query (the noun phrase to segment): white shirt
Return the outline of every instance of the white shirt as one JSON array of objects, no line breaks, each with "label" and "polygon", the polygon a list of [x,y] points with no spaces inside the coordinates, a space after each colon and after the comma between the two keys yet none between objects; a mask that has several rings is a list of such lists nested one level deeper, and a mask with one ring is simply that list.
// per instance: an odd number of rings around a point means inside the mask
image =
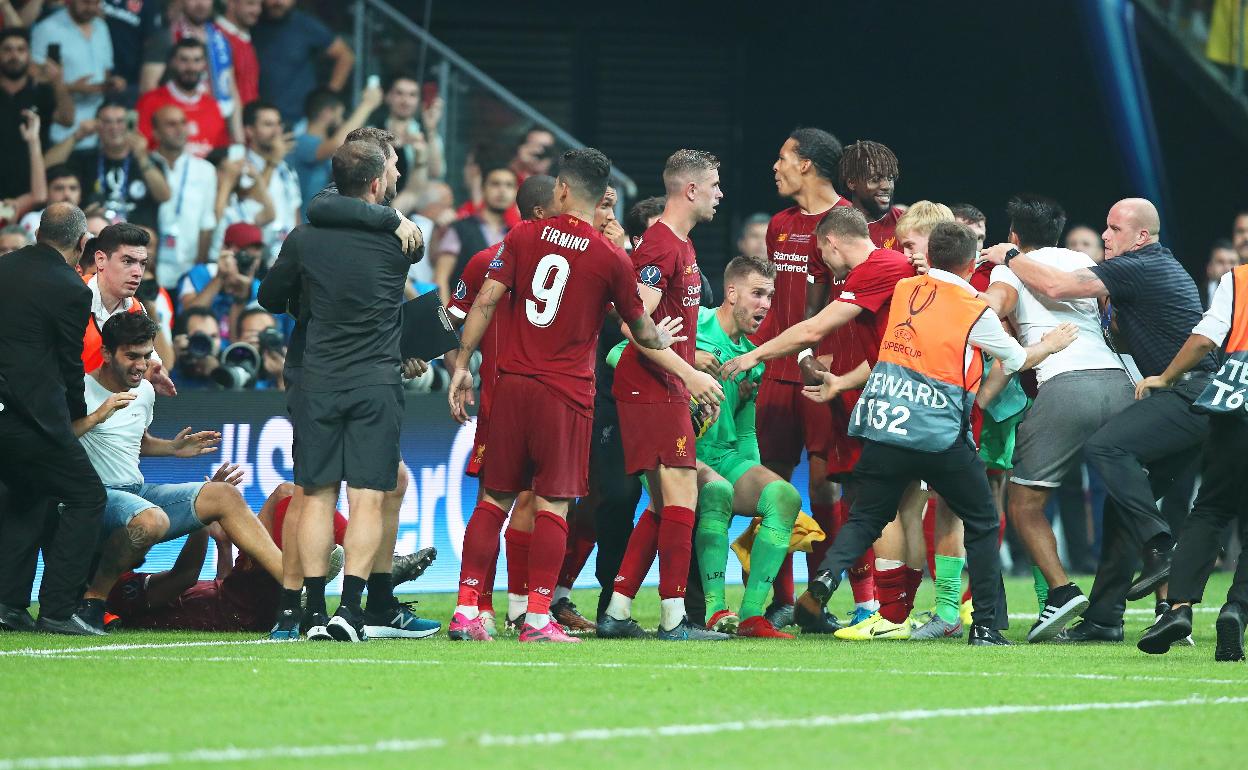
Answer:
[{"label": "white shirt", "polygon": [[1218,345],[1222,345],[1230,331],[1233,318],[1234,271],[1229,271],[1221,277],[1210,301],[1210,306],[1192,332],[1208,338]]},{"label": "white shirt", "polygon": [[[1048,357],[1036,367],[1038,384],[1057,375],[1072,371],[1107,369],[1123,370],[1123,364],[1106,343],[1100,321],[1099,305],[1095,298],[1056,300],[1033,294],[1007,266],[999,265],[991,272],[991,283],[1005,283],[1017,292],[1018,300],[1012,315],[1022,335],[1022,344],[1028,346],[1038,343],[1044,335],[1060,324],[1070,322],[1078,327],[1078,337],[1069,347]],[[1084,253],[1058,247],[1046,247],[1026,253],[1028,258],[1066,273],[1095,266],[1095,262]]]},{"label": "white shirt", "polygon": [[[95,470],[106,487],[141,484],[145,481],[139,468],[142,439],[154,418],[154,388],[144,379],[138,386],[130,391],[136,394],[136,399],[82,436],[80,440]],[[88,375],[85,379],[85,397],[88,414],[99,408],[112,394],[94,376]]]},{"label": "white shirt", "polygon": [[[31,57],[34,62],[41,65],[46,63],[49,44],[59,44],[64,83],[69,84],[86,76],[91,85],[103,83],[108,72],[114,69],[114,51],[108,26],[100,15],[90,22],[91,34],[89,38],[85,36],[70,16],[66,8],[53,13],[34,25],[31,31]],[[80,123],[94,118],[97,110],[104,102],[104,94],[74,94],[75,117],[73,125],[66,127],[55,124],[51,125],[50,140],[55,144],[69,137]],[[78,149],[97,147],[97,136],[93,134],[77,143]],[[44,116],[44,120],[51,120],[51,116]]]},{"label": "white shirt", "polygon": [[98,283],[98,275],[93,275],[87,285],[92,294],[91,311],[96,321],[98,330],[102,330],[106,321],[114,315],[128,311],[136,300],[132,297],[122,299],[117,307],[109,309],[104,306],[101,292]]},{"label": "white shirt", "polygon": [[435,226],[432,220],[420,214],[414,212],[407,216],[418,228],[421,232],[423,241],[425,245],[425,257],[419,262],[414,264],[409,268],[408,281],[431,284],[435,282],[432,265],[433,259],[431,240]]},{"label": "white shirt", "polygon": [[[261,228],[268,254],[266,265],[274,262],[287,235],[300,223],[296,215],[302,201],[297,173],[283,162],[272,173],[268,190],[274,207],[275,219]],[[252,198],[240,200],[236,194],[231,194],[228,204],[218,224],[211,251],[215,258],[222,246],[225,232],[229,225],[240,222],[255,224],[263,206]],[[266,161],[253,151],[248,150],[250,160],[257,169],[263,169]]]},{"label": "white shirt", "polygon": [[[989,307],[976,321],[969,334],[965,360],[965,369],[969,372],[973,364],[978,365],[974,350],[977,348],[1000,360],[1006,373],[1010,374],[1017,371],[1026,362],[1027,354],[1018,342],[1006,332],[996,314]],[[973,296],[978,296],[978,292],[966,280],[952,273],[936,268],[930,268],[928,275],[933,278],[957,286]]]},{"label": "white shirt", "polygon": [[197,262],[201,231],[216,229],[215,201],[217,184],[217,172],[211,163],[184,152],[170,168],[166,159],[158,153],[153,153],[153,159],[163,170],[171,190],[171,198],[159,206],[158,216],[161,239],[158,247],[157,280],[161,286],[171,290],[176,288],[180,278]]}]

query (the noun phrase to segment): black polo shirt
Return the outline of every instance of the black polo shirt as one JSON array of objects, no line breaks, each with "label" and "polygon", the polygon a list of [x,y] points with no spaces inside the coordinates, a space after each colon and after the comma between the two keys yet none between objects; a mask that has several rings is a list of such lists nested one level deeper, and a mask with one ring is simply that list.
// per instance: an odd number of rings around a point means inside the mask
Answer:
[{"label": "black polo shirt", "polygon": [[28,77],[25,87],[14,94],[0,88],[0,147],[5,148],[0,154],[0,198],[13,198],[30,191],[30,177],[29,154],[20,133],[23,110],[34,109],[40,117],[42,149],[46,152],[49,147],[50,130],[56,103],[52,87],[47,84],[36,84]]}]

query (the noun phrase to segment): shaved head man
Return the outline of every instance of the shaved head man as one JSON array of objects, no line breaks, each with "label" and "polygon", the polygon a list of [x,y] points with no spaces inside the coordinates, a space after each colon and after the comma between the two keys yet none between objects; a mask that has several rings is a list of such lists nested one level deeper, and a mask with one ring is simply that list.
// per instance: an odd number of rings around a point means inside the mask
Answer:
[{"label": "shaved head man", "polygon": [[1107,225],[1102,237],[1105,248],[1104,258],[1108,259],[1153,243],[1158,243],[1161,227],[1160,218],[1156,208],[1150,201],[1140,198],[1127,198],[1118,202],[1111,208],[1107,217]]}]

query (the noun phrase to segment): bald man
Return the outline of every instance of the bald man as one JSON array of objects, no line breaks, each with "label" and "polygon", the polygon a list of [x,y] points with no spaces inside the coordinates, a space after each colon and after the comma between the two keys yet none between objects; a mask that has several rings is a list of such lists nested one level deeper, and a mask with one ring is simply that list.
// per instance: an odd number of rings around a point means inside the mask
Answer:
[{"label": "bald man", "polygon": [[[1086,457],[1104,479],[1110,496],[1106,501],[1102,557],[1083,622],[1056,637],[1064,641],[1122,641],[1125,601],[1138,599],[1163,586],[1169,575],[1175,523],[1166,521],[1155,503],[1196,457],[1209,432],[1208,416],[1191,411],[1191,403],[1200,395],[1219,363],[1217,354],[1209,353],[1171,389],[1160,389],[1117,414],[1086,442]],[[985,251],[986,258],[1009,267],[1033,293],[1057,300],[1097,297],[1107,308],[1111,326],[1110,344],[1119,354],[1129,352],[1145,377],[1161,375],[1203,313],[1199,292],[1189,273],[1159,241],[1161,225],[1157,209],[1148,199],[1130,198],[1119,201],[1110,209],[1103,237],[1105,262],[1068,273],[1034,260],[1005,243]],[[1132,581],[1137,544],[1142,544],[1143,571]]]},{"label": "bald man", "polygon": [[151,157],[161,168],[170,187],[172,197],[160,206],[158,215],[161,238],[157,248],[157,281],[162,286],[174,292],[181,277],[196,264],[206,262],[216,224],[215,203],[217,180],[214,165],[187,151],[189,132],[187,118],[182,109],[174,105],[166,105],[156,110],[151,118],[153,137],[158,147]]}]

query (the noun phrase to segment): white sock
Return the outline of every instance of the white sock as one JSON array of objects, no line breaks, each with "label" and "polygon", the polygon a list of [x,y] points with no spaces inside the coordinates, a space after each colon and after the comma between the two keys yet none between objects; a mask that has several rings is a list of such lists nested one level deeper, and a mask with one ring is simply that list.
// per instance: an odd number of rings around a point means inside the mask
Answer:
[{"label": "white sock", "polygon": [[661,599],[661,608],[660,627],[665,630],[670,630],[676,627],[685,618],[686,612],[684,598]]},{"label": "white sock", "polygon": [[571,590],[569,587],[557,586],[553,596],[553,603],[557,603],[566,598],[570,598]]},{"label": "white sock", "polygon": [[541,629],[547,626],[551,621],[549,614],[526,613],[526,624],[527,624],[536,629]]},{"label": "white sock", "polygon": [[896,569],[903,566],[904,562],[898,560],[879,558],[875,558],[875,570],[882,571]]},{"label": "white sock", "polygon": [[476,619],[480,613],[478,607],[472,606],[457,605],[454,613],[463,615],[466,619],[471,620]]},{"label": "white sock", "polygon": [[873,599],[866,602],[859,602],[855,604],[856,608],[860,608],[870,612],[875,612],[879,610],[880,605],[878,600]]},{"label": "white sock", "polygon": [[507,596],[508,607],[507,614],[508,619],[513,620],[517,619],[520,615],[525,613],[528,599],[527,595],[521,595],[513,594],[509,592]]},{"label": "white sock", "polygon": [[618,592],[614,592],[610,599],[606,614],[617,620],[625,620],[631,618],[631,606],[633,599]]}]

